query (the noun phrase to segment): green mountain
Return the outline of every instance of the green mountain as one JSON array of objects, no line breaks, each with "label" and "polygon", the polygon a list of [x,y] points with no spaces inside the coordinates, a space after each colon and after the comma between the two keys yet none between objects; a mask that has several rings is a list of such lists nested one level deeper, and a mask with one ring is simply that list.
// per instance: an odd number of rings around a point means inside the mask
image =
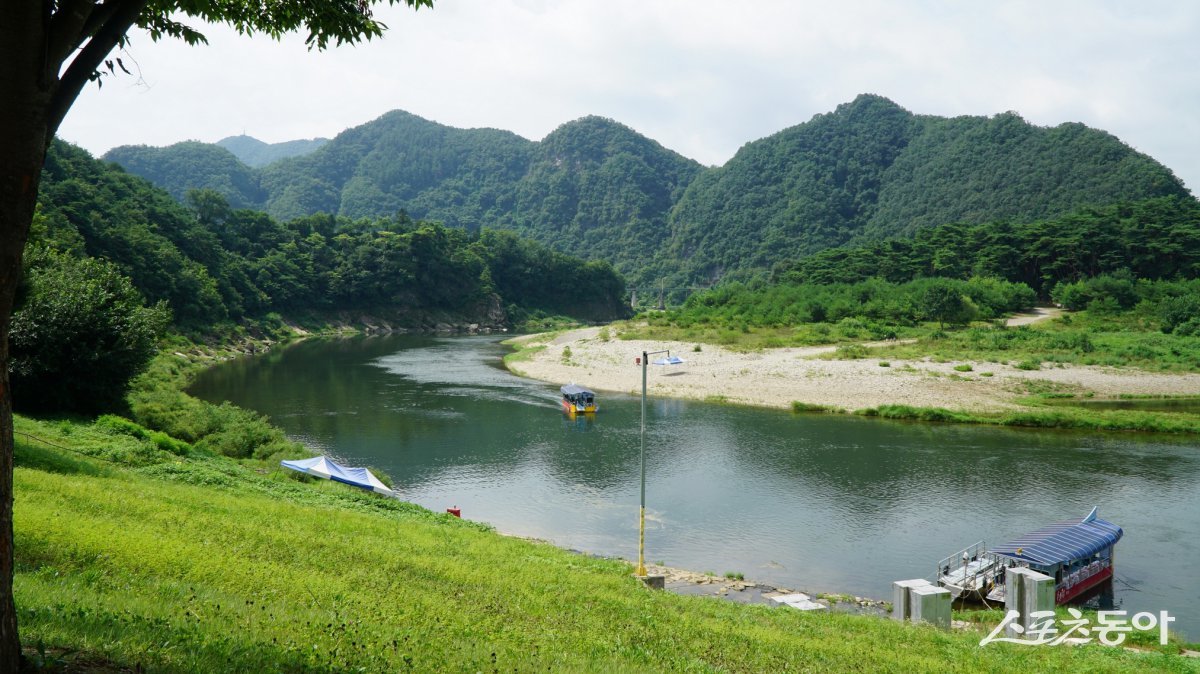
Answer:
[{"label": "green mountain", "polygon": [[611,120],[591,116],[562,125],[537,144],[531,163],[517,185],[511,210],[496,222],[559,250],[582,257],[610,260],[621,272],[642,278],[668,239],[667,214],[689,183],[704,170],[700,165]]},{"label": "green mountain", "polygon": [[227,137],[216,142],[217,145],[230,151],[242,162],[250,167],[257,168],[264,166],[280,159],[311,153],[328,142],[326,138],[303,139],[269,144],[245,134]]},{"label": "green mountain", "polygon": [[1189,197],[1186,189],[1168,169],[1104,132],[1073,123],[1047,129],[1030,125],[1012,112],[989,117],[944,118],[914,115],[881,96],[863,95],[833,111],[743,147],[725,166],[705,172],[691,184],[670,215],[671,252],[688,277],[715,280],[732,272],[768,268],[775,263],[794,260],[855,240],[884,238],[946,223],[976,224],[1008,219],[1029,221],[1066,214],[1079,208],[1163,196]]},{"label": "green mountain", "polygon": [[667,214],[688,183],[703,167],[612,120],[591,116],[562,125],[539,143],[496,129],[455,129],[397,110],[367,124],[347,130],[309,154],[282,159],[255,171],[237,161],[226,149],[186,142],[164,148],[120,147],[104,157],[162,186],[180,199],[190,186],[218,191],[235,207],[259,207],[281,221],[321,212],[352,218],[387,216],[403,211],[414,218],[440,221],[451,227],[511,229],[565,253],[610,261],[623,272],[646,270],[667,239]]},{"label": "green mountain", "polygon": [[1074,123],[1047,128],[1030,125],[1013,112],[989,117],[946,118],[915,115],[879,95],[862,95],[830,112],[742,147],[726,165],[707,169],[614,121],[592,116],[565,124],[538,143],[495,129],[455,129],[398,111],[346,131],[309,154],[283,159],[256,170],[184,144],[165,148],[117,148],[106,157],[168,188],[177,198],[187,186],[214,188],[235,205],[254,205],[283,220],[320,212],[355,218],[405,213],[456,227],[511,229],[562,252],[610,262],[638,287],[706,285],[727,277],[746,277],[847,242],[876,240],[950,222],[976,224],[1005,220],[1030,221],[1058,216],[1081,208],[1158,197],[1191,197],[1170,170],[1106,133]]},{"label": "green mountain", "polygon": [[258,208],[267,196],[261,189],[258,174],[227,149],[211,144],[194,141],[185,141],[161,148],[139,145],[113,148],[103,156],[103,160],[118,163],[127,171],[150,181],[181,201],[188,189],[211,189],[221,193],[234,208]]},{"label": "green mountain", "polygon": [[279,161],[261,170],[263,188],[266,192],[265,210],[276,218],[285,219],[320,212],[356,217],[394,214],[403,209],[416,218],[437,218],[451,226],[475,228],[510,211],[514,185],[527,169],[535,144],[509,132],[487,129],[454,129],[396,110],[366,124],[345,131],[311,154]]},{"label": "green mountain", "polygon": [[[39,196],[40,213],[30,240],[30,249],[57,249],[77,258],[103,258],[113,263],[148,300],[167,302],[179,327],[202,329],[230,319],[259,318],[274,312],[316,315],[369,315],[414,328],[434,316],[450,316],[495,325],[544,313],[569,315],[586,320],[608,320],[628,314],[623,279],[604,261],[583,261],[504,231],[475,233],[402,215],[353,219],[323,214],[294,218],[285,224],[252,209],[235,209],[218,190],[202,189],[189,194],[187,208],[162,189],[114,164],[98,161],[81,149],[56,140],[47,155]],[[582,297],[562,292],[564,278],[585,285],[590,291]],[[228,151],[204,145],[197,155]]]}]

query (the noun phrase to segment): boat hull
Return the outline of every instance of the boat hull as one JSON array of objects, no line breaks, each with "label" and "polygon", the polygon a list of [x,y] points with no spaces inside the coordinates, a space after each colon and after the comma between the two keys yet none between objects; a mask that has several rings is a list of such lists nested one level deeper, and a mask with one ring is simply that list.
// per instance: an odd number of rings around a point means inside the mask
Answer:
[{"label": "boat hull", "polygon": [[572,404],[564,400],[561,403],[564,413],[573,416],[577,414],[593,414],[597,411],[597,407],[595,404],[586,406]]},{"label": "boat hull", "polygon": [[1070,586],[1063,585],[1056,588],[1056,604],[1061,604],[1069,602],[1088,591],[1113,577],[1113,570],[1111,566],[1107,566],[1096,573],[1085,579]]}]

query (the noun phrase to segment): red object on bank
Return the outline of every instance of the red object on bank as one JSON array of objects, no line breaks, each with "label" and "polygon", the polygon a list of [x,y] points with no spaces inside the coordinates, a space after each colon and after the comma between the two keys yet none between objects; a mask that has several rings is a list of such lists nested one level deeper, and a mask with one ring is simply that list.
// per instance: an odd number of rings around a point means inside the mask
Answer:
[{"label": "red object on bank", "polygon": [[635,365],[641,366],[641,357],[635,357]]},{"label": "red object on bank", "polygon": [[445,509],[446,512],[455,516],[461,518],[461,509],[456,506]]}]

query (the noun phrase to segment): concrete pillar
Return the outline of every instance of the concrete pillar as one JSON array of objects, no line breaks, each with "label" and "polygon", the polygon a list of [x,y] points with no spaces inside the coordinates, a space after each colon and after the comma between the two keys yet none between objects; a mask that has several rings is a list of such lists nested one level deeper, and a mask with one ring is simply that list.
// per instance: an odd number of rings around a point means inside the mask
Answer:
[{"label": "concrete pillar", "polygon": [[[1029,629],[1043,620],[1031,617],[1034,613],[1044,611],[1055,611],[1055,584],[1053,578],[1026,568],[1008,568],[1006,572],[1006,588],[1005,604],[1006,612],[1017,611],[1018,615],[1016,619],[1008,623],[1005,636],[1012,638],[1026,638]],[[1016,624],[1022,628],[1019,633],[1015,628]]]},{"label": "concrete pillar", "polygon": [[911,615],[911,622],[926,622],[943,629],[949,629],[951,625],[951,612],[952,594],[948,589],[927,584],[909,588]]},{"label": "concrete pillar", "polygon": [[894,581],[893,586],[893,605],[891,617],[896,620],[901,621],[905,621],[909,620],[912,614],[910,589],[915,587],[932,585],[929,581],[924,579],[911,579],[909,580]]}]

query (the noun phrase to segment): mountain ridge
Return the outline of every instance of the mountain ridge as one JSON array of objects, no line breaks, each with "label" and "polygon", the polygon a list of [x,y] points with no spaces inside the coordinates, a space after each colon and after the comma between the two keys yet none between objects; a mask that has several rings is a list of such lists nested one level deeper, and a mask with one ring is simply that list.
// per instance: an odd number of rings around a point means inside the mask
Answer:
[{"label": "mountain ridge", "polygon": [[224,193],[232,205],[260,208],[283,220],[323,211],[355,218],[404,213],[458,227],[511,229],[568,254],[608,260],[635,285],[710,284],[728,276],[753,276],[777,264],[854,241],[878,239],[952,221],[1027,220],[1062,214],[1083,205],[1099,205],[1132,199],[1191,195],[1169,169],[1105,132],[1074,123],[1039,128],[1014,113],[947,118],[914,114],[881,95],[863,94],[827,113],[744,145],[722,166],[705,167],[614,120],[592,115],[565,123],[537,142],[499,129],[457,129],[399,110],[346,130],[317,149],[255,169],[209,155],[181,179],[176,151],[116,148],[104,157],[165,187],[179,198],[187,182]]},{"label": "mountain ridge", "polygon": [[229,136],[217,141],[215,145],[225,148],[235,155],[238,159],[251,168],[260,168],[280,159],[311,153],[328,142],[328,138],[299,139],[274,143],[267,143],[244,133],[237,136]]}]

